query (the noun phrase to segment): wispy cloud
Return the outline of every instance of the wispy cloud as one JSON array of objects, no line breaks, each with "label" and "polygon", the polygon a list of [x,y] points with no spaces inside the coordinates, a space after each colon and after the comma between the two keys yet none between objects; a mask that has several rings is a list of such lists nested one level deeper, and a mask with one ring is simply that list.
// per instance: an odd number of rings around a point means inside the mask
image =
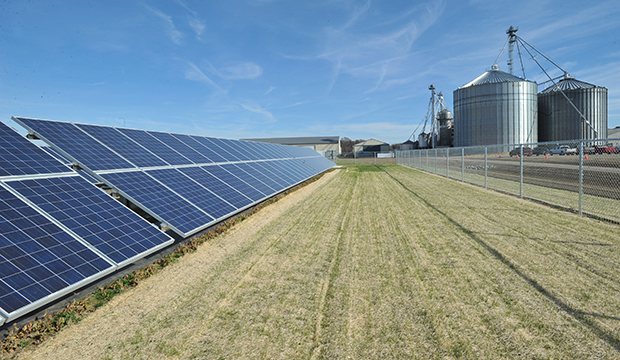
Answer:
[{"label": "wispy cloud", "polygon": [[242,104],[240,104],[242,108],[243,108],[248,111],[256,113],[262,115],[266,119],[267,119],[268,123],[273,123],[277,122],[273,115],[270,111],[264,109],[258,106],[253,106]]},{"label": "wispy cloud", "polygon": [[206,75],[205,75],[203,71],[199,68],[191,61],[187,61],[188,68],[185,73],[185,78],[189,80],[203,82],[212,86],[222,91],[222,88],[218,85]]},{"label": "wispy cloud", "polygon": [[183,35],[175,26],[173,21],[171,17],[167,15],[158,9],[147,5],[143,3],[142,5],[163,21],[165,25],[167,34],[174,43],[181,46],[181,42]]},{"label": "wispy cloud", "polygon": [[262,95],[266,95],[270,94],[274,89],[275,91],[275,87],[273,86],[272,86]]},{"label": "wispy cloud", "polygon": [[185,4],[182,0],[176,0],[174,1],[190,13],[189,20],[188,18],[189,25],[195,33],[198,40],[201,40],[201,37],[206,29],[206,26],[204,21],[198,18],[198,13]]},{"label": "wispy cloud", "polygon": [[228,66],[218,69],[218,75],[225,79],[253,79],[257,78],[261,76],[263,72],[261,67],[256,64],[252,62],[245,62],[232,66]]}]

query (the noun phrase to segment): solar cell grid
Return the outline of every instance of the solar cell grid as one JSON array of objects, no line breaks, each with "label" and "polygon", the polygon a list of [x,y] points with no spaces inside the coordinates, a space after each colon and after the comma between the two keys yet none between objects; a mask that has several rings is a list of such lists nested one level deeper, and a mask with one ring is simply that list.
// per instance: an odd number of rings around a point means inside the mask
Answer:
[{"label": "solar cell grid", "polygon": [[262,200],[265,196],[265,195],[253,187],[229,172],[217,164],[216,166],[207,166],[203,167],[203,169],[216,177],[237,190],[248,197],[254,201]]},{"label": "solar cell grid", "polygon": [[[251,199],[232,187],[203,169],[202,167],[194,167],[192,168],[180,168],[179,171],[183,173],[204,187],[208,189],[238,209],[242,208],[252,203]],[[212,165],[207,167],[213,167]]]},{"label": "solar cell grid", "polygon": [[5,183],[45,211],[49,215],[67,227],[98,250],[118,264],[148,253],[165,244],[172,242],[171,238],[157,229],[133,212],[119,203],[107,194],[79,176],[13,181]]},{"label": "solar cell grid", "polygon": [[185,144],[201,154],[213,162],[226,162],[226,159],[218,154],[215,150],[214,152],[211,147],[208,147],[199,142],[189,135],[173,134],[173,136]]},{"label": "solar cell grid", "polygon": [[289,174],[284,173],[282,170],[274,165],[273,164],[274,161],[268,161],[264,162],[254,164],[258,165],[266,169],[272,173],[277,177],[284,183],[286,187],[290,186],[296,183],[297,181]]},{"label": "solar cell grid", "polygon": [[228,142],[223,139],[215,138],[208,138],[209,141],[211,141],[224,150],[231,154],[237,159],[239,159],[236,161],[244,161],[249,160],[249,158]]},{"label": "solar cell grid", "polygon": [[278,191],[283,189],[287,187],[289,183],[288,181],[275,174],[272,170],[264,166],[264,162],[258,162],[254,163],[243,163],[238,165],[243,168],[245,166],[249,167],[257,171],[257,173],[261,174],[263,177],[262,181]]},{"label": "solar cell grid", "polygon": [[115,187],[131,198],[140,205],[149,210],[185,234],[191,233],[194,230],[214,220],[213,218],[165,186],[155,180],[142,171],[102,174],[102,177],[106,179],[110,185]]},{"label": "solar cell grid", "polygon": [[138,167],[146,167],[163,166],[167,165],[166,163],[141,146],[112,127],[77,124],[75,125],[86,132],[133,164]]},{"label": "solar cell grid", "polygon": [[229,140],[223,139],[223,141],[227,142],[230,146],[231,147],[235,149],[244,156],[243,160],[259,160],[260,156],[245,142],[237,140]]},{"label": "solar cell grid", "polygon": [[119,128],[118,131],[122,133],[150,151],[157,156],[166,162],[171,165],[181,165],[192,164],[193,162],[159,140],[152,136],[148,132],[141,130]]},{"label": "solar cell grid", "polygon": [[65,232],[56,225],[4,188],[0,187],[0,306],[6,313],[11,314],[33,303],[105,271],[111,270],[113,266]]},{"label": "solar cell grid", "polygon": [[0,176],[59,173],[66,172],[72,171],[50,155],[9,127],[0,121]]},{"label": "solar cell grid", "polygon": [[279,160],[277,161],[272,161],[268,163],[280,172],[280,173],[289,178],[295,183],[300,181],[306,177],[301,173],[298,167],[294,166],[293,160]]},{"label": "solar cell grid", "polygon": [[240,159],[234,155],[223,148],[215,142],[216,138],[211,138],[199,136],[190,135],[193,139],[199,142],[204,146],[209,148],[220,155],[223,158],[228,161],[239,161]]},{"label": "solar cell grid", "polygon": [[79,162],[92,170],[102,170],[131,168],[135,167],[107,148],[75,126],[70,123],[24,118],[20,118],[12,117],[17,122],[23,124],[50,141],[64,151],[73,156],[79,156]]},{"label": "solar cell grid", "polygon": [[170,188],[174,189],[178,193],[187,199],[199,208],[203,210],[213,217],[217,219],[235,211],[237,209],[232,206],[192,179],[175,169],[148,170],[147,173]]},{"label": "solar cell grid", "polygon": [[259,191],[264,195],[273,194],[276,190],[265,183],[258,179],[257,175],[255,170],[251,168],[242,168],[234,164],[227,164],[221,166],[231,173],[239,178]]},{"label": "solar cell grid", "polygon": [[63,164],[68,165],[72,164],[72,161],[66,158],[53,148],[49,146],[41,146],[40,148],[44,151]]},{"label": "solar cell grid", "polygon": [[245,141],[239,141],[243,143],[244,143],[248,150],[249,151],[255,154],[258,160],[266,160],[271,158],[268,155],[262,148],[257,145],[259,144],[255,142]]},{"label": "solar cell grid", "polygon": [[163,142],[167,145],[175,150],[191,161],[196,164],[212,163],[212,161],[199,153],[173,136],[172,134],[159,132],[149,132],[149,134]]}]

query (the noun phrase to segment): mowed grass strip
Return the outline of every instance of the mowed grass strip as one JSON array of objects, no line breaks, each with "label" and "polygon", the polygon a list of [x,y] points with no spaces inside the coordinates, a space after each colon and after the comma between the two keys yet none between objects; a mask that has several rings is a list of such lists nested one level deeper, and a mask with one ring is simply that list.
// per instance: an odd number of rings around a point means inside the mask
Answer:
[{"label": "mowed grass strip", "polygon": [[328,174],[315,183],[267,207],[229,232],[111,301],[90,316],[35,349],[21,354],[25,358],[131,358],[280,359],[389,358],[437,359],[464,358],[616,358],[620,356],[618,341],[620,313],[619,227],[395,165],[377,166],[347,167]]}]

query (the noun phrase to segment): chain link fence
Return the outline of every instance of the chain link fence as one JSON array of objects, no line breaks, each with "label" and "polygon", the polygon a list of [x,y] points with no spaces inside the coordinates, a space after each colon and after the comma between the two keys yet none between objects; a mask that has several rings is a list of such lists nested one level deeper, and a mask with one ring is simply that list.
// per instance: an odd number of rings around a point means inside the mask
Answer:
[{"label": "chain link fence", "polygon": [[615,222],[620,222],[620,139],[605,139],[564,142],[557,142],[516,145],[500,145],[458,148],[448,148],[395,151],[395,163],[483,187],[556,206],[579,213]]},{"label": "chain link fence", "polygon": [[338,156],[335,161],[337,165],[359,165],[382,164],[395,164],[395,152],[382,153],[380,152],[369,152],[365,151],[363,152],[353,152],[343,153]]}]

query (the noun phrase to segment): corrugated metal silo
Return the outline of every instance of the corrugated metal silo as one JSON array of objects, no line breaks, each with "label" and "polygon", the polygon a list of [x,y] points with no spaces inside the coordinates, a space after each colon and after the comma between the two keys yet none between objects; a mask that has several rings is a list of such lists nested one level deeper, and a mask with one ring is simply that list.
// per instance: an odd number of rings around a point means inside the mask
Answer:
[{"label": "corrugated metal silo", "polygon": [[[583,139],[607,138],[608,114],[608,89],[567,77],[555,84],[542,91],[538,95],[539,129],[539,141],[557,141]],[[561,92],[567,96],[579,111],[575,109]],[[590,124],[582,120],[579,112],[583,114]]]},{"label": "corrugated metal silo", "polygon": [[538,141],[537,98],[537,86],[535,82],[529,81],[501,71],[495,64],[491,70],[487,71],[469,83],[454,91],[454,135],[455,146],[467,146],[501,144],[531,143]]}]

